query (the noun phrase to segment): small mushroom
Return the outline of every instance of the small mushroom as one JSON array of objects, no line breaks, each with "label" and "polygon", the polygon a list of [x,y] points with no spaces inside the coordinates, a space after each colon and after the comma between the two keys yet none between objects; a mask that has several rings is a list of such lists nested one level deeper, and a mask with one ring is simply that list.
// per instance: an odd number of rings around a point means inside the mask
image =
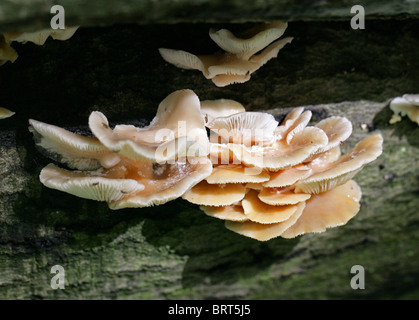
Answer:
[{"label": "small mushroom", "polygon": [[243,199],[246,193],[246,188],[241,184],[232,183],[226,184],[210,184],[206,181],[202,181],[196,185],[192,188],[184,193],[182,196],[183,199],[195,204],[206,206],[226,206],[231,205]]},{"label": "small mushroom", "polygon": [[14,115],[16,113],[8,109],[1,107],[0,108],[0,119],[3,119],[8,118]]},{"label": "small mushroom", "polygon": [[50,37],[55,40],[67,40],[72,37],[77,30],[78,26],[74,27],[68,27],[64,29],[56,29],[58,30],[50,29],[46,29],[38,31],[32,32],[25,32],[21,33],[21,32],[8,33],[4,34],[6,41],[10,43],[14,41],[18,42],[23,43],[31,42],[37,45],[44,45],[47,39]]},{"label": "small mushroom", "polygon": [[419,124],[419,94],[406,94],[401,97],[397,97],[393,99],[390,103],[390,108],[394,113],[392,117],[389,122],[393,124],[401,120],[401,116],[405,116],[407,115],[410,120]]},{"label": "small mushroom", "polygon": [[242,104],[236,101],[227,99],[220,99],[216,100],[207,100],[201,101],[201,112],[204,117],[206,123],[210,122],[216,118],[222,117],[226,117],[241,112],[245,112],[245,109]]},{"label": "small mushroom", "polygon": [[344,184],[328,191],[317,195],[313,195],[306,203],[304,210],[296,223],[286,230],[281,236],[285,238],[292,238],[305,233],[317,232],[323,232],[328,228],[344,225],[357,214],[360,208],[359,202],[361,197],[361,190],[355,181],[351,180]]},{"label": "small mushroom", "polygon": [[234,221],[230,221],[226,220],[225,225],[226,228],[232,231],[247,237],[252,238],[259,241],[267,241],[280,236],[289,228],[296,223],[303,212],[305,206],[305,202],[301,202],[296,206],[297,208],[295,211],[288,219],[278,223],[267,224],[263,224],[251,221],[238,222]]},{"label": "small mushroom", "polygon": [[375,160],[382,152],[382,144],[383,140],[381,135],[375,134],[365,138],[360,142],[349,152],[335,161],[322,168],[318,168],[317,171],[313,166],[313,174],[307,178],[297,182],[295,190],[297,192],[303,192],[313,194],[318,194],[329,190],[347,182],[351,179],[367,164]]},{"label": "small mushroom", "polygon": [[18,55],[16,51],[9,45],[11,44],[7,42],[4,36],[0,34],[0,66],[4,64],[9,61],[13,62],[17,59]]},{"label": "small mushroom", "polygon": [[92,113],[89,119],[89,126],[94,135],[100,140],[100,142],[110,150],[134,160],[145,161],[153,161],[162,162],[172,160],[181,157],[206,156],[208,153],[208,139],[200,109],[200,102],[195,93],[191,90],[179,90],[171,94],[162,101],[159,106],[156,115],[149,125],[143,128],[138,128],[131,125],[116,125],[114,129],[110,128],[107,118],[101,113],[96,111]]},{"label": "small mushroom", "polygon": [[212,172],[210,176],[205,179],[209,184],[215,184],[238,183],[261,183],[270,180],[270,175],[266,172],[258,168],[253,168],[247,167],[240,165],[231,165],[220,165],[215,167]]},{"label": "small mushroom", "polygon": [[108,168],[114,166],[120,161],[120,157],[107,149],[96,137],[88,137],[73,133],[59,127],[41,122],[36,120],[30,119],[29,131],[33,133],[37,145],[44,149],[56,158],[57,156],[61,162],[74,169],[85,170],[93,170],[101,167]]},{"label": "small mushroom", "polygon": [[211,55],[195,55],[184,51],[160,48],[159,51],[164,60],[180,68],[189,69],[193,69],[201,71],[207,79],[211,79],[216,86],[223,87],[235,83],[242,83],[250,80],[250,75],[271,59],[277,57],[279,50],[292,41],[292,38],[286,38],[274,41],[282,36],[287,27],[287,23],[281,22],[276,22],[268,24],[264,24],[257,28],[248,31],[242,39],[235,36],[229,31],[225,29],[217,30],[211,29],[209,33],[211,39],[217,43],[225,52]]},{"label": "small mushroom", "polygon": [[216,206],[200,206],[200,208],[203,212],[209,216],[223,220],[236,221],[243,222],[248,220],[248,218],[244,213],[243,207],[240,205],[236,205],[232,205],[215,207]]}]

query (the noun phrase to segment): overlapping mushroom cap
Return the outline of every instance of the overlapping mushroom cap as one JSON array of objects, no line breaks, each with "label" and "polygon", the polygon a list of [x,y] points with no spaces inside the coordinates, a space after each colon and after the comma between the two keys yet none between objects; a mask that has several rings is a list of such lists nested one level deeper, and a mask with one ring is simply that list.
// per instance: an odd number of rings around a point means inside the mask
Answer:
[{"label": "overlapping mushroom cap", "polygon": [[66,40],[72,37],[78,28],[79,27],[66,27],[68,28],[55,30],[53,29],[46,29],[34,32],[19,32],[5,33],[0,36],[0,66],[8,61],[14,62],[18,56],[17,52],[10,46],[12,42],[17,42],[24,43],[31,42],[37,45],[43,45],[49,37],[55,40]]},{"label": "overlapping mushroom cap", "polygon": [[410,120],[419,124],[419,94],[406,94],[401,97],[397,97],[393,99],[390,103],[390,108],[394,114],[390,120],[390,124],[393,124],[401,120],[401,116],[408,116]]},{"label": "overlapping mushroom cap", "polygon": [[293,40],[289,37],[278,40],[284,33],[287,27],[287,22],[273,22],[275,23],[264,24],[247,31],[239,38],[228,30],[222,29],[218,31],[211,29],[209,33],[212,40],[226,52],[220,52],[210,55],[196,55],[180,50],[160,48],[159,51],[164,60],[180,68],[189,69],[193,69],[201,71],[207,79],[211,79],[216,86],[223,87],[235,83],[242,83],[250,80],[250,75],[271,59],[277,57],[278,53],[284,46]]},{"label": "overlapping mushroom cap", "polygon": [[93,112],[89,120],[89,126],[95,137],[88,137],[73,133],[61,128],[30,119],[30,131],[34,134],[38,145],[60,161],[76,171],[69,171],[50,164],[41,171],[40,180],[45,186],[72,194],[84,198],[107,202],[112,210],[128,207],[141,207],[161,204],[179,197],[186,191],[210,174],[212,170],[212,164],[207,156],[206,149],[201,143],[209,143],[200,109],[200,101],[191,90],[180,90],[171,94],[160,104],[156,116],[148,127],[141,128],[121,125],[111,129],[105,116],[98,112]]},{"label": "overlapping mushroom cap", "polygon": [[312,113],[297,107],[288,114],[280,125],[271,115],[263,113],[243,112],[213,119],[207,126],[211,131],[210,142],[210,155],[214,168],[211,175],[184,194],[183,199],[199,205],[206,214],[226,221],[225,225],[228,229],[248,237],[263,241],[278,237],[291,238],[308,232],[323,232],[328,228],[343,225],[358,213],[361,190],[355,181],[351,180],[364,166],[377,158],[382,153],[382,137],[378,134],[368,136],[361,141],[350,151],[342,156],[340,152],[340,144],[350,136],[352,129],[350,121],[342,117],[333,117],[320,121],[316,126],[308,126]]}]

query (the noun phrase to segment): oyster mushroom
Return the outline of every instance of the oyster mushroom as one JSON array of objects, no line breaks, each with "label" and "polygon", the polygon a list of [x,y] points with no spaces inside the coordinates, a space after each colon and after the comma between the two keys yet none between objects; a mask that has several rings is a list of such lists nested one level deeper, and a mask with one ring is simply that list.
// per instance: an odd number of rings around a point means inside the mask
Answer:
[{"label": "oyster mushroom", "polygon": [[0,119],[3,119],[8,118],[14,115],[16,113],[8,109],[1,107],[0,108]]},{"label": "oyster mushroom", "polygon": [[[343,225],[358,213],[361,190],[355,181],[351,180],[364,166],[373,161],[382,153],[382,135],[374,134],[363,139],[350,151],[341,156],[340,144],[348,138],[352,131],[352,124],[344,117],[331,117],[323,120],[314,126],[307,126],[311,118],[311,112],[300,108],[295,108],[288,114],[280,125],[272,118],[254,113],[243,112],[214,119],[206,124],[216,138],[214,143],[210,138],[210,154],[214,167],[212,174],[185,194],[184,199],[201,205],[201,209],[209,216],[224,220],[228,229],[245,236],[261,241],[265,241],[278,237],[291,238],[308,232],[322,232],[329,228]],[[264,133],[258,136],[254,133],[258,128]],[[219,159],[231,161],[220,165]],[[232,194],[231,199],[226,194]]]},{"label": "oyster mushroom", "polygon": [[180,68],[200,70],[207,79],[211,79],[216,86],[223,87],[235,83],[242,83],[250,80],[250,75],[271,59],[277,57],[279,51],[288,43],[292,41],[290,37],[278,40],[283,34],[287,27],[287,23],[283,22],[276,22],[268,24],[264,24],[258,27],[248,31],[240,38],[235,36],[229,31],[225,29],[217,30],[211,29],[209,33],[212,40],[226,52],[216,53],[212,55],[195,55],[184,51],[160,48],[159,51],[164,60]]},{"label": "oyster mushroom", "polygon": [[392,117],[389,122],[393,124],[401,120],[401,116],[405,116],[407,115],[410,120],[419,124],[419,94],[406,94],[401,97],[397,97],[393,99],[390,103],[390,108],[394,113]]}]

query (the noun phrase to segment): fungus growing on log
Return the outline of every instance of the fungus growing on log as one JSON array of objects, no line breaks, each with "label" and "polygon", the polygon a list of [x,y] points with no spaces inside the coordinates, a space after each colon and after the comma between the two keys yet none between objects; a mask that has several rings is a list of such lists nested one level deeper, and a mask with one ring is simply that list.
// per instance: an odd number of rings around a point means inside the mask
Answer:
[{"label": "fungus growing on log", "polygon": [[[288,114],[280,125],[266,113],[244,112],[214,119],[206,125],[212,132],[210,139],[210,155],[214,168],[212,174],[196,185],[184,195],[184,199],[191,200],[191,195],[196,195],[191,202],[198,204],[207,215],[224,220],[228,229],[242,235],[261,241],[266,241],[276,237],[291,238],[307,233],[316,232],[323,232],[328,228],[335,227],[345,224],[358,213],[360,207],[361,189],[352,179],[363,167],[377,158],[382,153],[382,136],[376,133],[363,139],[348,153],[341,155],[340,146],[352,133],[352,125],[348,119],[341,117],[331,117],[323,120],[314,126],[308,126],[312,113],[296,107]],[[241,192],[233,192],[234,196],[228,201],[226,195],[233,186]]]},{"label": "fungus growing on log", "polygon": [[267,24],[263,24],[245,32],[239,38],[228,30],[222,29],[217,31],[213,29],[209,30],[209,35],[214,42],[226,52],[220,52],[210,55],[196,55],[180,50],[160,48],[159,51],[164,60],[180,68],[187,69],[193,69],[201,71],[206,79],[211,79],[216,86],[223,87],[235,83],[243,83],[249,80],[251,74],[257,70],[271,59],[277,57],[279,51],[287,44],[291,42],[293,38],[289,37],[278,40],[284,33],[287,27],[287,22],[275,22]]},{"label": "fungus growing on log", "polygon": [[[118,209],[128,207],[142,207],[162,204],[181,196],[193,186],[212,173],[212,165],[206,153],[200,154],[206,148],[198,143],[207,143],[206,131],[201,113],[199,100],[191,90],[181,90],[171,94],[160,104],[157,114],[149,126],[142,128],[131,126],[117,126],[111,129],[104,115],[98,112],[92,112],[89,123],[95,137],[87,137],[67,131],[61,128],[30,119],[30,130],[35,136],[38,146],[50,153],[59,155],[59,160],[76,171],[65,170],[51,163],[40,172],[40,180],[45,186],[72,194],[84,198],[100,201],[106,201],[111,209]],[[164,156],[155,156],[160,148]],[[188,143],[179,145],[187,137]],[[174,150],[169,150],[174,144],[178,144]],[[178,129],[178,124],[187,126]]]}]

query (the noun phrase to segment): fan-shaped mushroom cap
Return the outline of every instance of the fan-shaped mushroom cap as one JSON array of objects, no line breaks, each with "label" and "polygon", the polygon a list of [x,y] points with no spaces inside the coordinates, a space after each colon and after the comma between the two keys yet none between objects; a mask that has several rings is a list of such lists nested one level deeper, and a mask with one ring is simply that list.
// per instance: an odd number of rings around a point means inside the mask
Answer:
[{"label": "fan-shaped mushroom cap", "polygon": [[215,118],[214,120],[207,124],[207,127],[225,139],[226,142],[242,143],[245,145],[251,145],[252,143],[259,142],[270,141],[274,138],[273,133],[278,124],[278,123],[272,115],[266,113],[256,112],[243,112],[224,117]]},{"label": "fan-shaped mushroom cap", "polygon": [[8,109],[1,107],[0,108],[0,119],[3,119],[8,118],[14,115],[16,113]]},{"label": "fan-shaped mushroom cap", "polygon": [[227,99],[220,99],[216,100],[207,100],[201,101],[201,112],[205,119],[206,119],[206,123],[210,122],[214,119],[220,117],[224,117],[232,115],[238,113],[245,112],[244,106],[240,103],[236,101]]},{"label": "fan-shaped mushroom cap", "polygon": [[362,140],[349,152],[335,161],[326,166],[320,171],[305,179],[299,181],[296,185],[295,192],[303,192],[312,194],[316,194],[327,191],[348,181],[353,177],[367,164],[375,160],[382,152],[382,144],[383,140],[381,135],[377,134],[366,137]]},{"label": "fan-shaped mushroom cap", "polygon": [[59,168],[53,164],[49,164],[40,172],[40,181],[47,187],[68,193],[82,198],[100,201],[112,202],[117,201],[126,196],[144,189],[144,185],[132,179],[110,179],[100,176],[100,171],[90,174],[79,171],[70,171]]},{"label": "fan-shaped mushroom cap", "polygon": [[0,66],[9,61],[13,62],[17,59],[18,55],[16,51],[10,46],[10,44],[4,36],[0,34]]},{"label": "fan-shaped mushroom cap", "polygon": [[105,116],[99,112],[93,112],[89,119],[89,126],[94,134],[106,147],[127,157],[135,160],[156,161],[165,161],[175,159],[176,157],[195,156],[204,156],[208,154],[208,139],[200,109],[200,103],[198,98],[192,90],[179,90],[171,94],[160,103],[156,116],[148,126],[140,129],[130,125],[118,125],[111,129]]},{"label": "fan-shaped mushroom cap", "polygon": [[258,146],[248,147],[237,144],[229,144],[233,152],[236,157],[245,164],[267,169],[271,171],[276,171],[299,164],[316,152],[319,148],[325,146],[329,140],[326,135],[321,129],[314,127],[307,127],[295,134],[289,145],[283,141],[276,141],[273,145],[267,146]]},{"label": "fan-shaped mushroom cap", "polygon": [[310,120],[312,115],[312,111],[308,110],[301,113],[299,112],[303,109],[297,108],[290,113],[290,118],[285,118],[285,124],[280,126],[276,128],[275,132],[277,139],[281,139],[285,138],[287,143],[290,144],[295,134],[302,131],[306,127]]},{"label": "fan-shaped mushroom cap", "polygon": [[272,206],[279,206],[296,204],[300,202],[308,200],[311,196],[310,194],[300,193],[296,193],[288,188],[282,188],[284,189],[276,188],[263,188],[259,194],[258,193],[258,198],[263,202]]},{"label": "fan-shaped mushroom cap", "polygon": [[276,41],[264,49],[261,53],[253,55],[250,59],[251,62],[253,62],[257,63],[260,67],[267,63],[270,60],[277,57],[280,50],[287,44],[291,43],[293,39],[292,37],[289,37]]},{"label": "fan-shaped mushroom cap", "polygon": [[164,170],[156,170],[155,166],[159,167],[159,164],[145,163],[137,170],[144,176],[138,180],[146,186],[144,190],[131,195],[109,205],[110,209],[118,209],[132,207],[146,207],[155,205],[159,205],[178,198],[208,176],[212,170],[212,165],[209,159],[205,157],[193,162],[189,161],[181,162],[177,162],[173,164],[164,164],[160,166]]},{"label": "fan-shaped mushroom cap", "polygon": [[268,224],[263,224],[251,221],[240,222],[232,221],[226,221],[225,224],[226,228],[241,235],[255,239],[259,241],[266,241],[280,236],[298,220],[301,215],[303,211],[305,206],[305,202],[301,202],[296,205],[297,209],[287,220],[278,223]]},{"label": "fan-shaped mushroom cap", "polygon": [[270,175],[266,172],[258,168],[253,168],[245,167],[241,165],[219,165],[213,169],[212,174],[205,179],[210,184],[215,184],[238,183],[259,183],[267,181],[270,179]]},{"label": "fan-shaped mushroom cap", "polygon": [[272,42],[283,35],[287,27],[287,23],[279,21],[272,23],[263,25],[262,28],[258,27],[255,31],[251,30],[250,32],[257,32],[249,35],[247,38],[238,38],[233,33],[226,29],[222,29],[217,31],[211,28],[209,34],[213,41],[225,51],[241,56],[247,59],[270,44]]},{"label": "fan-shaped mushroom cap", "polygon": [[247,216],[244,214],[243,207],[240,205],[230,205],[228,206],[222,206],[218,207],[210,206],[200,206],[200,208],[203,212],[209,216],[220,219],[224,220],[237,221],[243,222],[248,220]]},{"label": "fan-shaped mushroom cap", "polygon": [[390,108],[394,113],[393,117],[391,118],[390,123],[392,124],[401,120],[400,114],[402,116],[407,115],[410,119],[410,120],[415,122],[419,124],[419,94],[406,94],[401,97],[397,97],[393,99],[390,103]]},{"label": "fan-shaped mushroom cap", "polygon": [[254,190],[249,190],[246,194],[242,201],[242,205],[244,210],[244,214],[252,221],[264,224],[268,224],[281,222],[288,219],[297,209],[297,206],[293,205],[285,205],[275,206],[269,205],[261,201],[258,196],[258,192]]},{"label": "fan-shaped mushroom cap", "polygon": [[49,152],[56,154],[60,157],[60,161],[66,164],[71,168],[82,170],[97,169],[100,165],[106,168],[112,167],[118,163],[120,159],[117,155],[111,152],[94,137],[87,137],[73,133],[59,127],[30,119],[29,121],[30,125],[29,129],[34,135],[37,145]]},{"label": "fan-shaped mushroom cap", "polygon": [[347,118],[334,116],[323,120],[319,122],[316,126],[324,131],[328,137],[329,140],[327,145],[316,152],[321,153],[336,147],[340,145],[340,143],[346,140],[351,135],[352,131],[352,124]]},{"label": "fan-shaped mushroom cap", "polygon": [[357,214],[360,208],[359,202],[361,197],[361,190],[354,180],[350,180],[344,184],[328,191],[317,195],[313,195],[306,203],[305,209],[297,222],[285,231],[281,236],[285,238],[292,238],[302,234],[313,232],[324,232],[328,228],[344,225]]},{"label": "fan-shaped mushroom cap", "polygon": [[38,45],[43,45],[50,35],[54,40],[66,40],[72,37],[78,28],[78,27],[68,27],[64,29],[59,29],[55,30],[51,29],[47,29],[34,32],[15,33],[11,33],[5,34],[5,38],[10,42],[14,41],[24,43],[28,42],[28,41]]},{"label": "fan-shaped mushroom cap", "polygon": [[242,200],[246,193],[246,188],[241,184],[209,184],[205,181],[202,181],[182,195],[182,198],[192,203],[200,205],[209,206],[224,206],[231,205],[237,202]]},{"label": "fan-shaped mushroom cap", "polygon": [[294,184],[298,181],[307,177],[311,174],[312,169],[307,166],[303,165],[296,165],[298,166],[291,167],[286,169],[271,173],[269,181],[263,183],[263,186],[269,188],[273,188],[289,186]]},{"label": "fan-shaped mushroom cap", "polygon": [[246,82],[251,79],[249,74],[243,75],[226,74],[222,74],[220,75],[215,76],[212,78],[212,82],[218,87],[223,87],[227,86],[231,84],[238,84]]}]

